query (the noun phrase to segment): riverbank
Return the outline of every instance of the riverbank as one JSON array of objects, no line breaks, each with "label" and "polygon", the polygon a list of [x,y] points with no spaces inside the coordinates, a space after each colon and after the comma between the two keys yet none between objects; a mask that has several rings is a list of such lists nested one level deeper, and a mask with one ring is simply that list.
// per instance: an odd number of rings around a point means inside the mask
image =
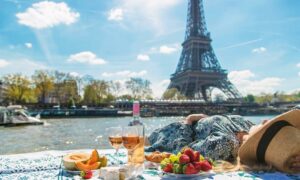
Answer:
[{"label": "riverbank", "polygon": [[[159,117],[182,116],[186,116],[190,114],[202,113],[210,115],[225,114],[237,114],[245,116],[268,115],[274,115],[279,114],[285,112],[289,110],[288,108],[261,107],[247,107],[233,108],[222,106],[213,106],[186,106],[182,107],[174,106],[164,106],[155,108],[151,107],[142,107],[140,113],[142,117]],[[43,119],[62,118],[84,118],[107,117],[121,117],[132,116],[132,111],[128,109],[108,108],[99,108],[77,109],[70,109],[67,108],[63,109],[43,109],[39,110],[35,109],[28,109],[29,114],[32,116],[38,116]]]},{"label": "riverbank", "polygon": [[[107,149],[112,148],[109,143],[106,128],[117,126],[127,126],[132,117],[104,117],[102,118],[74,118],[54,119],[42,120],[46,123],[42,126],[35,126],[13,127],[8,128],[0,127],[0,144],[4,145],[0,149],[0,154],[9,154],[33,152],[49,150],[57,150],[80,149],[90,148]],[[183,116],[177,117],[157,117],[141,118],[146,128],[146,134],[148,135],[156,129],[167,125],[171,123],[183,120]],[[272,118],[273,114],[268,116],[248,116],[244,117],[255,123],[259,123],[263,120]]]}]

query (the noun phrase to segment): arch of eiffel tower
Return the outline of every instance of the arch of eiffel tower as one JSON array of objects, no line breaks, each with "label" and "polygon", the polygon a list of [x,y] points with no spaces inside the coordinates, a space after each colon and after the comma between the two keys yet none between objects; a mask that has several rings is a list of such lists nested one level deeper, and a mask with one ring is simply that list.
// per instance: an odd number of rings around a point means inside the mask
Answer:
[{"label": "arch of eiffel tower", "polygon": [[227,79],[227,71],[221,68],[220,64],[215,54],[211,45],[212,40],[206,26],[203,4],[203,0],[188,0],[188,10],[186,31],[185,35],[185,39],[182,45],[183,47],[180,59],[176,69],[175,73],[171,75],[171,81],[168,89],[176,88],[189,99],[201,99],[207,101],[211,101],[211,94],[213,89],[217,88],[223,92],[227,96],[228,100],[240,101],[242,96],[232,83]]}]

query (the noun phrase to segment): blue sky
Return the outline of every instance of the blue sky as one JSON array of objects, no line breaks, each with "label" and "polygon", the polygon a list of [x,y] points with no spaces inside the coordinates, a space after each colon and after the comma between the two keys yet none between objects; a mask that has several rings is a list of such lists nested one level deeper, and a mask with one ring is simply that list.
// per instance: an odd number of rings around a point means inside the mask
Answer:
[{"label": "blue sky", "polygon": [[[160,95],[168,84],[169,77],[175,70],[181,51],[181,43],[183,42],[186,22],[187,0],[112,0],[108,1],[90,0],[39,1],[35,0],[0,0],[0,75],[19,72],[29,75],[36,69],[54,69],[82,76],[88,74],[100,79],[124,81],[130,77],[142,77],[152,81],[152,87],[156,96]],[[236,0],[204,0],[205,13],[207,25],[213,40],[212,44],[216,54],[223,68],[228,69],[230,79],[243,94],[282,91],[290,92],[299,89],[300,79],[300,1],[296,0],[246,0],[242,1]]]}]

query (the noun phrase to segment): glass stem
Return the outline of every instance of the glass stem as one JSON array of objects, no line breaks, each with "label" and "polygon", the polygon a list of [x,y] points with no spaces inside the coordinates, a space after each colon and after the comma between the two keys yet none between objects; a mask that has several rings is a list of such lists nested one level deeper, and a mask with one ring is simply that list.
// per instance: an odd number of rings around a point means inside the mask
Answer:
[{"label": "glass stem", "polygon": [[118,165],[120,164],[119,155],[119,148],[117,148],[115,154],[117,162],[117,166]]},{"label": "glass stem", "polygon": [[134,150],[128,150],[128,162],[129,164],[132,163],[132,158]]}]

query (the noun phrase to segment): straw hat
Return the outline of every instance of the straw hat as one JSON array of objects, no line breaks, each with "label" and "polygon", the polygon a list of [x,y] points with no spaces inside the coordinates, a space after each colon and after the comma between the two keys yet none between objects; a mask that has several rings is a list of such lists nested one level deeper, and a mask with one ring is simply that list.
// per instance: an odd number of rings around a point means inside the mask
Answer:
[{"label": "straw hat", "polygon": [[242,145],[239,150],[239,155],[241,163],[249,166],[253,166],[261,163],[265,163],[271,165],[281,171],[289,173],[300,173],[294,171],[289,168],[291,164],[291,160],[296,156],[300,156],[300,110],[293,110],[276,117],[259,128],[255,132],[251,133],[249,137]]}]

